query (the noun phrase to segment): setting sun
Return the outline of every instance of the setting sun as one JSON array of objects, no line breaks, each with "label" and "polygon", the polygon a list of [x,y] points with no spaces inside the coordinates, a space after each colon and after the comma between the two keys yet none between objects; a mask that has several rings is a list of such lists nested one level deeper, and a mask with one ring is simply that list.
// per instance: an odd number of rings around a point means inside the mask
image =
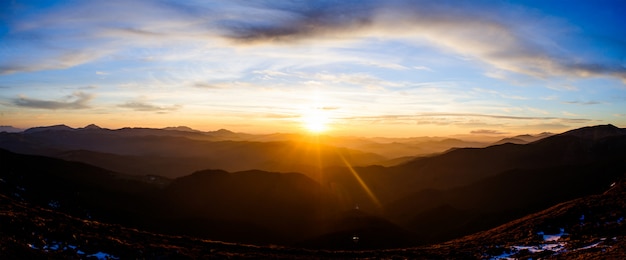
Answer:
[{"label": "setting sun", "polygon": [[328,130],[329,119],[327,114],[324,110],[320,109],[312,109],[302,116],[302,122],[305,129],[310,132],[316,134],[324,132]]}]

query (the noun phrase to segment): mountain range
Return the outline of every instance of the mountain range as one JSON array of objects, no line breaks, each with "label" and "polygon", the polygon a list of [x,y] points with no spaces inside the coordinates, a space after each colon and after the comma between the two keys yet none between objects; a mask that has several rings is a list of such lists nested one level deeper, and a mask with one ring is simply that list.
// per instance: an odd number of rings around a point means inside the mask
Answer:
[{"label": "mountain range", "polygon": [[[94,125],[79,129],[63,126],[30,129],[20,133],[0,133],[0,159],[3,166],[0,182],[3,204],[1,218],[35,231],[28,232],[6,227],[0,228],[3,239],[2,251],[29,255],[79,254],[76,249],[80,243],[83,253],[116,252],[117,256],[145,256],[149,253],[173,254],[167,243],[196,247],[212,245],[222,254],[224,250],[276,257],[362,257],[391,256],[445,258],[465,257],[474,258],[566,256],[577,257],[583,253],[598,254],[595,249],[624,254],[617,248],[623,237],[624,174],[626,170],[626,130],[610,125],[587,127],[541,138],[515,138],[527,143],[503,142],[481,148],[458,148],[408,159],[394,166],[366,165],[380,158],[373,154],[326,144],[318,146],[290,141],[226,141],[206,133],[184,128],[166,129],[103,129]],[[199,154],[208,154],[216,160],[239,160],[246,166],[249,161],[278,160],[288,171],[259,167],[231,171],[210,167],[206,169],[176,168]],[[94,227],[83,232],[87,236],[106,226],[125,232],[100,240],[102,247],[87,244],[80,238],[70,238],[51,223],[65,223],[75,230],[77,219]],[[138,236],[156,242],[146,252],[130,254],[129,246]],[[154,169],[178,160],[170,169],[181,173],[164,176]],[[310,172],[300,173],[295,165],[316,165]],[[75,159],[86,154],[96,158],[97,164]],[[257,246],[229,245],[215,241],[249,243]],[[201,252],[189,249],[185,254],[193,258]],[[217,135],[238,135],[221,129]],[[543,238],[560,235],[560,240],[548,241]],[[448,254],[438,253],[436,248],[444,248]],[[115,242],[115,236],[127,243]],[[19,246],[9,250],[7,245]],[[339,249],[344,253],[330,253]]]},{"label": "mountain range", "polygon": [[[389,166],[400,164],[422,156],[440,153],[450,149],[461,147],[486,147],[493,143],[482,141],[465,141],[460,139],[435,137],[397,138],[371,138],[316,136],[309,136],[293,134],[280,134],[256,135],[232,132],[226,129],[204,132],[181,126],[158,129],[150,128],[124,128],[111,130],[91,124],[82,128],[74,128],[64,125],[31,128],[15,132],[16,128],[6,127],[9,131],[0,131],[0,147],[12,151],[27,154],[44,155],[72,161],[79,161],[124,173],[139,175],[153,174],[173,178],[183,176],[198,170],[209,169],[220,169],[230,171],[239,171],[258,169],[281,172],[301,172],[314,179],[319,178],[320,171],[326,167],[351,165],[356,166],[378,165]],[[518,143],[530,142],[552,135],[546,132],[538,135],[526,135],[502,139],[495,143],[513,139]]]}]

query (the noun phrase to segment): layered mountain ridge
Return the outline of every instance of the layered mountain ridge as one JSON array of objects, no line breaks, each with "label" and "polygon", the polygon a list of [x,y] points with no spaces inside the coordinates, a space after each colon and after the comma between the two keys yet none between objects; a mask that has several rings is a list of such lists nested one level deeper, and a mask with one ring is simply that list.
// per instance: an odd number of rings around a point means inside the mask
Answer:
[{"label": "layered mountain ridge", "polygon": [[[325,249],[351,250],[352,254],[368,257],[367,249],[394,248],[411,248],[405,256],[429,255],[439,257],[429,245],[455,239],[467,239],[462,243],[476,247],[463,246],[456,240],[439,245],[465,256],[480,258],[477,254],[489,254],[493,257],[507,254],[514,257],[536,256],[541,253],[576,255],[570,250],[523,250],[530,242],[542,245],[536,236],[511,235],[512,241],[498,240],[499,248],[478,249],[487,238],[481,233],[511,221],[535,223],[533,218],[546,218],[564,210],[552,206],[570,203],[580,209],[591,206],[588,198],[605,207],[587,211],[588,221],[593,214],[605,214],[613,226],[607,226],[605,231],[617,237],[623,236],[622,212],[610,205],[624,202],[618,196],[626,170],[626,131],[611,125],[577,129],[524,144],[508,143],[481,148],[460,148],[443,153],[414,159],[402,164],[389,167],[377,166],[355,167],[349,164],[320,168],[318,179],[293,171],[286,173],[257,170],[230,172],[219,170],[202,170],[173,179],[153,174],[129,174],[117,172],[79,162],[71,162],[39,155],[26,155],[0,149],[3,168],[0,184],[4,200],[12,201],[9,205],[30,205],[34,210],[22,214],[44,214],[39,209],[63,213],[73,217],[135,228],[156,234],[183,235],[206,239],[257,244],[275,244],[312,250],[297,250],[298,254],[307,255]],[[593,247],[585,248],[589,237],[574,236],[572,232],[593,232],[556,217],[550,225],[532,224],[531,233],[546,232],[559,233],[562,227],[575,241],[560,246],[586,252],[601,245],[611,250],[621,240],[605,237]],[[36,145],[34,141],[15,142],[16,134],[7,134],[0,144],[12,147]],[[73,138],[72,134],[83,131],[104,131],[95,127],[81,130],[55,130],[54,138],[64,137]],[[41,251],[42,246],[28,241],[33,246],[24,250],[43,254],[60,250]],[[184,143],[187,137],[172,137]],[[2,228],[5,234],[18,231]],[[145,137],[126,137],[137,141]],[[11,214],[9,210],[4,210],[5,218]],[[286,254],[280,248],[273,253]],[[44,130],[33,134],[50,134]],[[614,202],[602,202],[610,197]],[[511,232],[519,229],[499,229]],[[379,252],[399,252],[390,249]]]}]

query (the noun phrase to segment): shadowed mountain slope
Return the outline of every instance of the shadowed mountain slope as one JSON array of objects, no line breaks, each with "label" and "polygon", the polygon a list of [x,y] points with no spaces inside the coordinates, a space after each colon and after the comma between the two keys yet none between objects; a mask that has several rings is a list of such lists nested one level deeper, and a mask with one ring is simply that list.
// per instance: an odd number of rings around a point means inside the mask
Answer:
[{"label": "shadowed mountain slope", "polygon": [[507,258],[582,259],[623,259],[626,255],[626,192],[626,182],[622,180],[614,183],[603,193],[584,197],[565,202],[494,228],[445,243],[446,246],[457,247],[461,246],[464,250],[474,250],[478,248],[484,248],[474,254],[476,258]]},{"label": "shadowed mountain slope", "polygon": [[[608,125],[580,129],[549,137],[527,144],[522,145],[509,143],[482,148],[465,148],[455,149],[442,154],[426,157],[421,157],[400,165],[391,167],[355,167],[354,170],[367,185],[383,204],[391,202],[418,191],[425,189],[445,190],[468,185],[485,178],[511,171],[531,171],[557,167],[572,167],[600,162],[621,163],[626,157],[626,136],[623,129]],[[355,179],[351,170],[347,168],[327,168],[328,183],[336,183],[357,195],[356,200],[363,204],[370,200]],[[608,132],[614,134],[592,134],[596,132]]]},{"label": "shadowed mountain slope", "polygon": [[[393,167],[330,167],[320,172],[319,183],[299,173],[278,173],[262,171],[227,172],[220,170],[203,170],[173,180],[152,175],[148,176],[127,175],[84,164],[39,156],[17,154],[1,149],[0,156],[4,170],[0,173],[2,193],[14,200],[84,218],[123,225],[160,233],[195,236],[209,239],[264,244],[300,245],[315,248],[355,249],[351,236],[360,236],[359,249],[407,246],[443,241],[494,227],[565,201],[602,192],[626,172],[626,136],[621,129],[608,125],[578,129],[523,145],[503,144],[480,149],[455,149],[439,155],[424,157]],[[358,203],[360,210],[352,210]],[[191,139],[179,138],[185,142]]]},{"label": "shadowed mountain slope", "polygon": [[187,236],[166,235],[74,217],[55,210],[29,204],[12,197],[0,194],[0,222],[11,224],[0,226],[0,258],[5,259],[47,259],[54,258],[71,259],[93,257],[132,258],[199,259],[231,258],[266,259],[334,259],[385,258],[438,259],[505,259],[509,258],[576,259],[623,259],[626,255],[626,224],[624,220],[626,205],[626,185],[619,181],[604,193],[568,201],[489,230],[439,244],[424,246],[382,250],[342,250],[336,251],[303,249],[275,246],[258,246],[206,240]]},{"label": "shadowed mountain slope", "polygon": [[151,176],[143,177],[120,174],[89,165],[40,156],[22,155],[0,150],[0,161],[4,169],[0,173],[2,193],[13,198],[81,217],[174,234],[191,234],[203,237],[231,241],[244,241],[260,243],[287,243],[313,235],[320,219],[337,210],[333,199],[315,182],[303,175],[294,173],[288,174],[254,171],[234,173],[214,170],[203,171],[170,181]]}]

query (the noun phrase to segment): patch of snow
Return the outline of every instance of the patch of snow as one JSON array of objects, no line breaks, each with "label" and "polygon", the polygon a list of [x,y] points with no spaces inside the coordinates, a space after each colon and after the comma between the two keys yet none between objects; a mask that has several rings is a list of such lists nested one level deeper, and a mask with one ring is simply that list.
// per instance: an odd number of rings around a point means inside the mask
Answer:
[{"label": "patch of snow", "polygon": [[585,216],[583,213],[579,219],[580,222],[579,222],[581,226],[584,226],[585,225],[584,220],[585,220]]},{"label": "patch of snow", "polygon": [[577,250],[584,250],[596,247],[603,241],[599,241],[601,242],[594,243],[590,245],[576,249]]},{"label": "patch of snow", "polygon": [[102,252],[97,252],[97,253],[89,255],[86,256],[91,257],[95,257],[100,260],[113,259],[119,259],[121,258]]},{"label": "patch of snow", "polygon": [[546,235],[543,231],[537,232],[537,234],[543,236],[543,240],[546,242],[551,242],[558,241],[562,236],[567,235],[569,234],[565,233],[563,228],[560,228],[560,233],[556,234],[554,234]]},{"label": "patch of snow", "polygon": [[53,200],[51,200],[48,204],[48,206],[54,209],[56,209],[60,208],[61,205],[59,201]]},{"label": "patch of snow", "polygon": [[517,251],[527,250],[532,253],[542,252],[544,250],[541,250],[539,246],[514,246],[511,248],[513,248]]},{"label": "patch of snow", "polygon": [[51,250],[55,251],[59,250],[60,247],[58,243],[52,243],[52,244],[48,246],[49,245],[44,246],[43,249],[46,250]]},{"label": "patch of snow", "polygon": [[[77,250],[76,253],[80,255],[85,255],[88,257],[94,257],[101,260],[112,259],[120,259],[119,257],[103,252],[99,252],[92,254],[88,255],[83,251],[79,249],[77,251],[78,247],[73,245],[68,245],[63,248],[64,250],[68,248],[70,248],[74,250]],[[60,243],[56,242],[54,242],[49,245],[46,245],[41,248],[39,248],[32,244],[27,244],[28,247],[32,249],[37,249],[37,250],[41,249],[45,251],[51,250],[52,251],[56,251],[60,249]]]},{"label": "patch of snow", "polygon": [[515,253],[513,252],[507,253],[505,252],[500,255],[491,257],[490,260],[501,260],[503,259],[508,260],[512,260],[516,258],[510,257]]},{"label": "patch of snow", "polygon": [[551,235],[543,235],[543,240],[547,242],[550,242],[557,241],[563,236],[568,234],[566,233],[565,233],[563,228],[561,228],[560,231],[560,233]]},{"label": "patch of snow", "polygon": [[552,235],[545,235],[544,232],[539,232],[536,234],[544,236],[544,240],[546,243],[533,246],[511,246],[509,254],[505,252],[500,255],[494,256],[489,259],[517,259],[513,256],[521,251],[526,250],[531,253],[540,253],[546,251],[551,251],[557,253],[561,253],[569,251],[566,248],[567,242],[556,242],[562,236],[566,234],[562,228],[560,234]]},{"label": "patch of snow", "polygon": [[543,244],[541,248],[545,250],[551,250],[549,251],[559,252],[565,250],[566,243],[556,243],[554,244]]}]

